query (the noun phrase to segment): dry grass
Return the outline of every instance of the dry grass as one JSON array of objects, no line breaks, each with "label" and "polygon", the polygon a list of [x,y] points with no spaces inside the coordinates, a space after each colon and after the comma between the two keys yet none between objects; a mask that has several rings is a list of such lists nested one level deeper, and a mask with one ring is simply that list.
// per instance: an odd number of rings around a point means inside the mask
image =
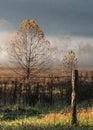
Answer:
[{"label": "dry grass", "polygon": [[[44,120],[44,122],[48,122],[51,123],[53,122],[57,123],[62,121],[67,122],[69,122],[71,119],[71,112],[70,112],[63,114],[60,112],[54,112],[56,113],[52,113],[48,114],[41,119],[42,123]],[[88,120],[86,121],[91,120],[93,120],[93,107],[88,109],[86,110],[87,109],[83,109],[77,112],[77,117],[79,121],[83,120],[81,121]]]},{"label": "dry grass", "polygon": [[[38,116],[30,117],[23,117],[22,119],[10,120],[11,121],[7,120],[1,120],[0,123],[0,130],[93,130],[93,107],[88,107],[90,108],[86,108],[78,109],[77,115],[78,119],[78,126],[72,126],[71,123],[71,112],[67,110],[69,109],[67,108],[65,109],[68,109],[63,112],[61,110],[59,111],[57,110],[56,112],[56,108],[54,108],[54,112],[52,111],[51,111],[47,113],[43,113]],[[40,107],[39,109],[41,109]]]}]

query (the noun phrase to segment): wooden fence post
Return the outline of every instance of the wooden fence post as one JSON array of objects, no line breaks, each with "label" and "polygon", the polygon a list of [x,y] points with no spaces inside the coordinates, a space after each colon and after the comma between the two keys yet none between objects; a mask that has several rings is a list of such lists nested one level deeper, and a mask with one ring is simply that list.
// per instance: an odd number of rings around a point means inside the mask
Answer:
[{"label": "wooden fence post", "polygon": [[77,110],[76,106],[77,108],[76,97],[77,91],[78,77],[78,70],[72,70],[72,92],[71,103],[72,117],[72,123],[71,121],[72,125],[77,124]]}]

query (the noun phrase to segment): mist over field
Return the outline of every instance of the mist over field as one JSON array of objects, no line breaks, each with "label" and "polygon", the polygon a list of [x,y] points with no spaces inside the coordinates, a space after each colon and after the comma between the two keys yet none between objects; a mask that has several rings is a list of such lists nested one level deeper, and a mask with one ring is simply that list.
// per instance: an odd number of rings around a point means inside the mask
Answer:
[{"label": "mist over field", "polygon": [[[66,55],[68,51],[73,50],[75,51],[77,59],[78,59],[78,67],[91,68],[93,67],[93,46],[92,42],[93,44],[93,39],[91,38],[92,39],[86,38],[78,38],[76,37],[74,38],[70,36],[62,36],[48,37],[47,35],[47,38],[50,42],[52,47],[56,52],[54,58],[55,56],[55,61],[53,63],[54,67],[56,65],[60,65],[61,67],[62,63],[62,60],[64,56],[65,55]],[[2,43],[0,49],[0,61],[1,65],[5,65],[6,66],[9,61],[8,50],[9,46],[9,42],[10,42],[14,32],[10,32],[12,31],[8,32],[1,32],[0,35],[1,39],[0,37],[0,43]]]}]

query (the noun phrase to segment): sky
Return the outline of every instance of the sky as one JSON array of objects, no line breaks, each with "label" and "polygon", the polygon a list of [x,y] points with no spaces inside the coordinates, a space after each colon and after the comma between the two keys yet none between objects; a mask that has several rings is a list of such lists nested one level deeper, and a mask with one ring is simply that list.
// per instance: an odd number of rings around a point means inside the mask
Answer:
[{"label": "sky", "polygon": [[45,34],[46,38],[50,41],[52,45],[57,47],[58,52],[57,53],[57,61],[59,61],[63,58],[62,52],[66,52],[70,50],[74,50],[76,53],[77,58],[78,56],[78,63],[80,67],[88,67],[93,68],[93,57],[92,59],[93,51],[93,0],[0,0],[0,43],[1,49],[0,58],[1,61],[6,62],[7,58],[7,52],[5,52],[2,48],[5,48],[13,33],[17,31],[23,19],[34,19],[39,26],[43,31]]}]

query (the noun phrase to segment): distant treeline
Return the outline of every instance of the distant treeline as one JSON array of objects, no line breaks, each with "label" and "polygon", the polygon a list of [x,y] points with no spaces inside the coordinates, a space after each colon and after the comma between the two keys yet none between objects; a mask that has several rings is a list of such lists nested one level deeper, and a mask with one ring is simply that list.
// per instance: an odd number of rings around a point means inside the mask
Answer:
[{"label": "distant treeline", "polygon": [[[5,77],[1,77],[0,80],[0,104],[4,105],[11,104],[21,104],[33,106],[38,103],[51,104],[52,104],[59,101],[63,102],[64,101],[70,104],[71,98],[71,76],[52,76],[54,75],[47,77],[33,77],[32,76],[31,81],[29,84],[23,79],[19,77],[20,78]],[[93,72],[85,72],[79,71],[78,83],[77,88],[77,101],[79,102],[83,100],[92,99],[93,99]]]}]

